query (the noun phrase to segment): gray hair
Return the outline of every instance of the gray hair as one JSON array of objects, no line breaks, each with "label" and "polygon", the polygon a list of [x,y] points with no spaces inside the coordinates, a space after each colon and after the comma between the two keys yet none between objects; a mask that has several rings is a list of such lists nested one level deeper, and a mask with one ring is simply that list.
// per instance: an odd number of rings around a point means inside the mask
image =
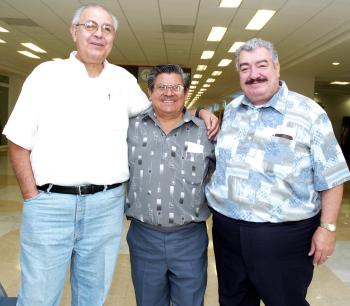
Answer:
[{"label": "gray hair", "polygon": [[106,11],[111,17],[113,21],[113,26],[116,32],[118,26],[118,22],[116,17],[112,14],[104,7],[101,5],[93,3],[89,3],[91,4],[86,4],[79,7],[75,12],[73,16],[72,22],[72,26],[73,25],[79,24],[80,18],[83,12],[87,9],[93,7],[97,7],[102,9]]},{"label": "gray hair", "polygon": [[148,76],[148,89],[153,93],[155,81],[158,75],[164,73],[171,74],[169,73],[174,73],[180,75],[182,79],[184,88],[184,91],[187,92],[189,88],[189,79],[187,75],[179,65],[173,64],[165,64],[161,65],[158,65],[152,68]]},{"label": "gray hair", "polygon": [[244,51],[250,52],[256,49],[257,48],[263,48],[267,49],[270,53],[272,58],[273,63],[276,64],[279,62],[278,59],[278,55],[276,50],[271,42],[258,38],[254,38],[252,39],[251,39],[246,42],[236,50],[235,54],[236,60],[236,68],[238,72],[239,70],[239,57],[241,52]]}]

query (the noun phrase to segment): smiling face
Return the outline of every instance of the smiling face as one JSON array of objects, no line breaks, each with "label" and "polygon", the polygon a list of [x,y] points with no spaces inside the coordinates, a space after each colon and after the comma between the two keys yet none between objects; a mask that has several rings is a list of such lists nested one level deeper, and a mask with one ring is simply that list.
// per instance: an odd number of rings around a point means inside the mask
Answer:
[{"label": "smiling face", "polygon": [[[160,73],[156,78],[154,83],[154,87],[152,91],[149,91],[149,95],[151,99],[153,108],[157,116],[157,117],[166,119],[173,118],[178,118],[182,117],[182,113],[185,101],[186,95],[183,89],[183,82],[182,78],[179,74],[175,73]],[[161,86],[163,85],[180,85],[181,90],[177,92],[167,86]],[[161,89],[162,87],[166,87],[165,89]]]},{"label": "smiling face", "polygon": [[71,25],[71,33],[77,49],[77,58],[85,64],[102,64],[111,51],[115,35],[115,31],[108,33],[102,30],[102,25],[111,25],[113,28],[113,21],[111,15],[101,7],[87,7],[82,13],[80,17],[79,24],[84,24],[88,21],[95,21],[98,25],[98,30],[90,32],[82,25]]},{"label": "smiling face", "polygon": [[278,90],[279,86],[280,68],[278,63],[274,63],[270,52],[265,48],[257,48],[251,51],[242,51],[240,54],[238,63],[240,79],[240,84],[243,91],[247,97],[253,104],[257,105],[266,104]]}]

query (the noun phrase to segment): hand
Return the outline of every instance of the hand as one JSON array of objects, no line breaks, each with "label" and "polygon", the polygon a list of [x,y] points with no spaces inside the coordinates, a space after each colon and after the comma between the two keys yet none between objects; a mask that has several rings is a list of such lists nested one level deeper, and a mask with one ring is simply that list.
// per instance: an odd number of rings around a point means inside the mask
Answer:
[{"label": "hand", "polygon": [[319,227],[318,228],[313,235],[312,239],[310,251],[308,254],[310,256],[314,255],[313,264],[316,265],[320,265],[324,263],[327,259],[329,257],[332,255],[335,247],[336,238],[336,234],[335,232],[331,232],[323,228]]},{"label": "hand", "polygon": [[207,132],[208,138],[212,140],[213,139],[216,137],[220,129],[219,119],[214,114],[209,111],[205,109],[201,109],[199,113],[199,117],[203,120],[206,126],[208,131]]},{"label": "hand", "polygon": [[23,199],[25,200],[29,200],[37,196],[39,193],[37,189],[34,190],[36,191],[29,192],[25,194],[23,194]]}]

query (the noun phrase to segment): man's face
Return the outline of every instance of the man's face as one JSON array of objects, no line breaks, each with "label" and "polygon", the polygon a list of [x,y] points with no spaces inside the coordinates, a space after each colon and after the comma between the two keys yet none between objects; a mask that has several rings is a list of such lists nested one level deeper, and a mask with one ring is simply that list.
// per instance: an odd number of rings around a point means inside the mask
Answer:
[{"label": "man's face", "polygon": [[[99,7],[89,7],[82,12],[80,19],[79,24],[84,24],[88,21],[91,21],[98,25],[98,29],[95,30],[91,29],[87,29],[82,25],[77,26],[72,24],[71,31],[72,36],[77,48],[77,58],[86,64],[102,64],[111,51],[115,34],[112,17],[103,9]],[[108,32],[104,29],[112,29],[112,31]],[[102,27],[104,27],[103,31]]]},{"label": "man's face", "polygon": [[[148,91],[152,102],[152,105],[158,117],[159,116],[165,118],[182,116],[182,113],[185,101],[186,95],[184,92],[183,81],[180,75],[176,73],[161,73],[156,77],[153,91]],[[173,89],[169,88],[173,86]]]},{"label": "man's face", "polygon": [[266,48],[257,48],[252,51],[241,51],[239,58],[239,68],[240,84],[243,91],[249,100],[256,105],[260,105],[268,102],[271,98],[278,90],[279,86],[280,68],[278,63],[273,63],[271,54]]}]

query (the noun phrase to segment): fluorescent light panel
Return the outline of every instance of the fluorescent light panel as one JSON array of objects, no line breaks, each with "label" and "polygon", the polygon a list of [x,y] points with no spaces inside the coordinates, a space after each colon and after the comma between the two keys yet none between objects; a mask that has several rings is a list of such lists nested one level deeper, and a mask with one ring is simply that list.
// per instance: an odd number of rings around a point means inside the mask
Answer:
[{"label": "fluorescent light panel", "polygon": [[194,79],[198,79],[202,78],[202,74],[194,74],[193,77]]},{"label": "fluorescent light panel", "polygon": [[193,81],[192,80],[191,85],[196,85],[200,82],[198,81]]},{"label": "fluorescent light panel", "polygon": [[213,26],[208,36],[207,41],[221,41],[227,29],[228,28],[224,27]]},{"label": "fluorescent light panel", "polygon": [[227,51],[230,53],[235,53],[235,52],[238,48],[244,44],[244,42],[234,42],[230,49]]},{"label": "fluorescent light panel", "polygon": [[245,29],[248,30],[261,30],[265,25],[272,17],[275,13],[277,11],[271,10],[258,10],[248,24]]},{"label": "fluorescent light panel", "polygon": [[213,71],[211,75],[214,76],[220,76],[222,73],[222,71]]},{"label": "fluorescent light panel", "polygon": [[201,54],[201,59],[211,59],[213,56],[215,52],[216,51],[203,51],[202,56]]},{"label": "fluorescent light panel", "polygon": [[240,6],[242,0],[221,0],[220,5],[218,6],[225,8],[235,8],[239,7],[239,4]]},{"label": "fluorescent light panel", "polygon": [[205,71],[207,69],[207,65],[198,65],[196,70],[199,71]]},{"label": "fluorescent light panel", "polygon": [[16,51],[19,53],[28,57],[36,59],[40,59],[40,57],[28,51]]},{"label": "fluorescent light panel", "polygon": [[218,65],[220,67],[224,67],[229,65],[232,61],[231,59],[222,59]]},{"label": "fluorescent light panel", "polygon": [[10,32],[8,30],[2,27],[0,27],[0,32],[4,32],[5,33]]},{"label": "fluorescent light panel", "polygon": [[32,43],[28,42],[30,43],[20,43],[24,46],[36,52],[41,53],[47,53],[47,52],[36,45]]},{"label": "fluorescent light panel", "polygon": [[332,65],[336,66],[341,64],[338,62],[334,62],[333,61]]},{"label": "fluorescent light panel", "polygon": [[0,43],[6,43],[6,41],[5,41],[1,39],[0,38]]},{"label": "fluorescent light panel", "polygon": [[208,78],[206,81],[206,83],[214,83],[215,81],[215,79],[213,78]]},{"label": "fluorescent light panel", "polygon": [[204,89],[205,88],[208,88],[212,85],[210,84],[203,84]]},{"label": "fluorescent light panel", "polygon": [[338,81],[334,81],[329,84],[336,85],[346,85],[350,84],[350,82]]}]

